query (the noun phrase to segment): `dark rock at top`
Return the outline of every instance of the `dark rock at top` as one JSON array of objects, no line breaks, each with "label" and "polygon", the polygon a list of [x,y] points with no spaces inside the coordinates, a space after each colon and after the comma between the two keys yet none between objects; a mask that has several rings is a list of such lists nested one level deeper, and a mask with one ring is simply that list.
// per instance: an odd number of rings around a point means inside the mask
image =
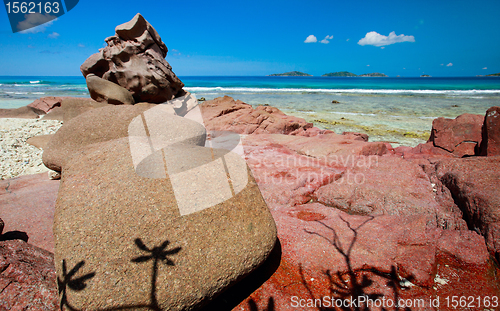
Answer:
[{"label": "dark rock at top", "polygon": [[81,71],[85,77],[91,73],[97,76],[115,83],[129,90],[136,102],[161,103],[183,95],[183,89],[184,85],[178,77],[173,73],[172,68],[165,59],[168,49],[154,28],[138,13],[132,20],[116,27],[116,35],[106,38],[107,46],[88,58],[80,67]]}]

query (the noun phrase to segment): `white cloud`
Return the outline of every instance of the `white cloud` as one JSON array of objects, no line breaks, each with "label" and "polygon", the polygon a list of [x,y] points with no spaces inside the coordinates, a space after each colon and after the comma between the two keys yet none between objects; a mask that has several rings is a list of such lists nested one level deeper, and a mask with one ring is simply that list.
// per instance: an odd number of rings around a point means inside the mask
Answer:
[{"label": "white cloud", "polygon": [[60,34],[56,32],[52,32],[54,33],[48,35],[48,38],[56,39],[57,38],[61,35]]},{"label": "white cloud", "polygon": [[488,67],[485,67],[481,69],[485,70],[488,69],[486,68]]},{"label": "white cloud", "polygon": [[368,64],[367,66],[369,67],[371,65]]},{"label": "white cloud", "polygon": [[309,35],[304,42],[307,43],[313,43],[317,42],[317,38],[313,35]]},{"label": "white cloud", "polygon": [[79,42],[78,47],[83,48],[85,47],[85,45],[80,43]]},{"label": "white cloud", "polygon": [[450,63],[445,66],[449,67],[453,66],[453,65],[450,61]]},{"label": "white cloud", "polygon": [[385,36],[378,33],[374,31],[367,33],[364,38],[360,39],[357,44],[364,46],[365,45],[370,45],[379,47],[396,43],[405,42],[415,42],[414,36],[396,35],[394,31],[389,34],[389,36]]},{"label": "white cloud", "polygon": [[56,19],[52,16],[48,14],[44,15],[39,13],[35,13],[26,15],[26,20],[19,22],[17,28],[20,30],[24,30],[20,33],[34,33],[45,32],[46,28],[53,24]]},{"label": "white cloud", "polygon": [[320,41],[320,42],[324,44],[328,44],[329,42],[329,40],[333,39],[333,35],[329,36],[327,35],[324,39]]}]

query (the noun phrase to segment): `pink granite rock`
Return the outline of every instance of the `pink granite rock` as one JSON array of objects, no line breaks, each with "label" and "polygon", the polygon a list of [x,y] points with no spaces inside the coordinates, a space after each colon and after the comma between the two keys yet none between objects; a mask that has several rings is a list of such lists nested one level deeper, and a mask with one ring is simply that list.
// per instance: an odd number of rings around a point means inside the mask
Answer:
[{"label": "pink granite rock", "polygon": [[59,181],[49,179],[46,172],[39,174],[22,176],[0,181],[0,214],[5,222],[5,231],[15,232],[16,231],[26,233],[29,239],[29,243],[52,252],[54,252],[54,244],[52,227],[54,214],[55,203],[59,187]]},{"label": "pink granite rock", "polygon": [[[459,157],[466,155],[470,156],[475,154],[475,149],[478,149],[482,139],[481,134],[481,130],[484,118],[480,115],[466,114],[461,115],[454,119],[438,118],[433,121],[431,135],[428,142],[433,142],[434,146],[441,148]],[[468,146],[462,146],[462,144],[466,144]]]},{"label": "pink granite rock", "polygon": [[441,160],[436,165],[438,177],[441,181],[451,192],[455,201],[459,206],[465,215],[469,228],[478,231],[485,237],[489,249],[499,260],[500,256],[500,211],[498,207],[500,206],[500,190],[499,186],[500,178],[500,156],[493,156],[491,157],[473,157],[465,159],[459,159]]},{"label": "pink granite rock", "polygon": [[85,77],[91,73],[99,77],[117,84],[130,92],[137,103],[142,102],[161,103],[185,94],[182,89],[184,85],[178,77],[173,73],[172,68],[165,59],[168,49],[154,28],[146,21],[142,15],[138,14],[130,21],[115,28],[116,34],[106,39],[107,46],[91,56],[79,67]]},{"label": "pink granite rock", "polygon": [[[200,105],[203,117],[205,127],[210,131],[229,131],[241,134],[255,134],[272,133],[296,135],[304,132],[313,127],[313,124],[307,122],[303,119],[298,117],[288,116],[276,108],[268,106],[259,106],[254,109],[250,105],[226,96],[212,100],[207,101]],[[306,136],[312,135],[310,133],[306,134],[302,134]]]},{"label": "pink granite rock", "polygon": [[0,310],[41,310],[54,311],[59,310],[59,306],[58,295],[56,285],[56,276],[53,257],[52,253],[19,240],[0,242]]},{"label": "pink granite rock", "polygon": [[484,118],[484,122],[482,136],[482,141],[479,153],[482,155],[491,156],[495,156],[500,155],[500,107],[492,107],[488,109]]},{"label": "pink granite rock", "polygon": [[43,97],[36,100],[27,106],[29,107],[36,108],[36,109],[44,111],[45,113],[49,113],[50,111],[56,107],[60,107],[63,99],[67,98],[68,97],[64,97],[46,96],[48,97]]}]

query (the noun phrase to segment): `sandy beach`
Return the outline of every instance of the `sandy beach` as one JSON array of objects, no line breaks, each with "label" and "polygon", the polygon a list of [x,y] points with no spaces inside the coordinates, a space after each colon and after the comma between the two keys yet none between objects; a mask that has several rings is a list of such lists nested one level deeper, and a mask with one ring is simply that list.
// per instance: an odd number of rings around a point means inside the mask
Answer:
[{"label": "sandy beach", "polygon": [[0,161],[0,179],[6,179],[24,175],[34,174],[44,172],[49,170],[42,164],[42,155],[43,151],[31,145],[26,142],[29,138],[40,135],[53,134],[62,126],[62,122],[55,120],[29,119],[0,118],[0,157],[3,161]]}]

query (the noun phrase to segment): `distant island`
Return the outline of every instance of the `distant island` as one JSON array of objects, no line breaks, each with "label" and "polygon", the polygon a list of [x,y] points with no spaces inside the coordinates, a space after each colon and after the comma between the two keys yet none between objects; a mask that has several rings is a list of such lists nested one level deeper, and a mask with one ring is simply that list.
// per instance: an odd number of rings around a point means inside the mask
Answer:
[{"label": "distant island", "polygon": [[419,77],[432,77],[430,75],[424,74]]},{"label": "distant island", "polygon": [[359,75],[361,77],[388,77],[388,76],[382,73],[374,72],[376,73],[370,73]]},{"label": "distant island", "polygon": [[290,72],[276,74],[272,74],[268,76],[312,76],[312,75],[305,73],[297,71],[294,71]]},{"label": "distant island", "polygon": [[345,71],[340,71],[342,72],[336,72],[323,74],[322,76],[331,77],[356,77],[357,75],[353,73]]},{"label": "distant island", "polygon": [[360,75],[357,75],[353,73],[345,71],[340,71],[342,72],[335,72],[323,74],[322,76],[329,77],[388,77],[385,74],[376,72],[374,73],[368,73]]},{"label": "distant island", "polygon": [[500,76],[500,73],[496,73],[494,74],[490,74],[485,76]]}]

